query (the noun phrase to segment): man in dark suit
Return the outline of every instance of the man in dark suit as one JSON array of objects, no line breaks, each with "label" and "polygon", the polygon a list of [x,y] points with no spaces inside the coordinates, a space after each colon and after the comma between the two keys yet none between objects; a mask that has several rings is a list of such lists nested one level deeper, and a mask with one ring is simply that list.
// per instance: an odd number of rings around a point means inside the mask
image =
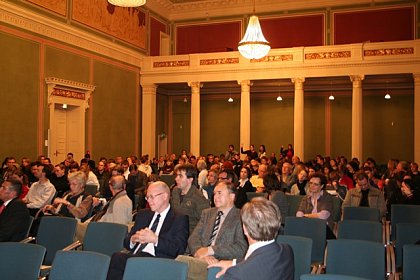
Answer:
[{"label": "man in dark suit", "polygon": [[286,244],[278,244],[275,240],[279,228],[281,223],[281,217],[279,209],[274,203],[263,198],[255,198],[250,202],[246,203],[241,210],[241,215],[244,232],[247,237],[249,243],[249,247],[244,259],[236,264],[236,260],[230,261],[220,261],[209,266],[214,266],[223,268],[217,275],[217,278],[224,274],[224,280],[249,280],[253,279],[266,280],[294,280],[294,261],[293,252],[290,246]]},{"label": "man in dark suit", "polygon": [[169,203],[170,197],[170,189],[164,182],[158,181],[153,183],[148,187],[146,198],[150,206],[150,210],[143,209],[137,214],[134,226],[124,241],[124,247],[130,251],[130,253],[114,253],[112,257],[107,277],[107,279],[112,280],[122,279],[127,259],[131,257],[149,257],[170,258],[174,259],[177,255],[185,253],[189,231],[188,217],[175,211],[171,208]]},{"label": "man in dark suit", "polygon": [[21,182],[13,179],[7,179],[1,184],[0,191],[0,200],[3,202],[0,206],[0,242],[20,241],[26,237],[26,233],[28,228],[29,222],[30,217],[29,212],[25,204],[18,198],[21,194],[22,186]]}]

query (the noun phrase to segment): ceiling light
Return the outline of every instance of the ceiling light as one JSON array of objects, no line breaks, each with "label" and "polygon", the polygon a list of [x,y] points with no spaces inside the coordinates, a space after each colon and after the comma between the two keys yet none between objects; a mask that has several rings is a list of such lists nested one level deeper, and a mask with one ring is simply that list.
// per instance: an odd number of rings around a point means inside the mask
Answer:
[{"label": "ceiling light", "polygon": [[275,99],[278,101],[282,101],[283,100],[281,96],[279,94],[278,97]]},{"label": "ceiling light", "polygon": [[232,97],[229,97],[228,102],[231,103],[234,101]]},{"label": "ceiling light", "polygon": [[259,59],[267,55],[271,48],[268,41],[265,38],[262,32],[260,24],[258,18],[255,14],[255,0],[254,1],[254,15],[251,16],[244,36],[238,44],[238,49],[242,56],[248,59]]},{"label": "ceiling light", "polygon": [[62,104],[62,108],[65,109],[67,109],[67,104]]},{"label": "ceiling light", "polygon": [[389,83],[387,80],[386,85],[386,93],[384,97],[387,101],[388,100],[392,98],[391,97],[389,93],[390,92],[389,89],[388,83]]},{"label": "ceiling light", "polygon": [[330,89],[330,95],[328,99],[331,101],[335,100],[334,95],[333,97],[332,86],[332,82],[331,80]]},{"label": "ceiling light", "polygon": [[385,93],[387,94],[383,97],[388,100],[392,98],[391,97],[389,93]]},{"label": "ceiling light", "polygon": [[146,0],[108,0],[109,3],[116,6],[125,7],[138,7],[146,4]]},{"label": "ceiling light", "polygon": [[187,103],[188,101],[186,95],[183,100],[184,103]]}]

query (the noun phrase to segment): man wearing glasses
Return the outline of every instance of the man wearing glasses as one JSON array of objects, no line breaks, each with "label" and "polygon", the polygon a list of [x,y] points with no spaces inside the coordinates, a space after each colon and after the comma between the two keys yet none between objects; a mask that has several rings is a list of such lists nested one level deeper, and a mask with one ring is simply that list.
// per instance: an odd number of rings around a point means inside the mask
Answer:
[{"label": "man wearing glasses", "polygon": [[130,253],[124,253],[118,252],[113,254],[110,265],[107,278],[114,280],[123,278],[125,266],[128,258],[133,257],[149,257],[168,258],[173,259],[177,256],[184,253],[187,245],[188,235],[188,217],[178,212],[170,206],[169,202],[170,198],[170,189],[164,182],[158,181],[153,183],[148,187],[146,198],[151,209],[146,209],[140,210],[136,216],[134,226],[124,241],[124,247],[130,251]]}]

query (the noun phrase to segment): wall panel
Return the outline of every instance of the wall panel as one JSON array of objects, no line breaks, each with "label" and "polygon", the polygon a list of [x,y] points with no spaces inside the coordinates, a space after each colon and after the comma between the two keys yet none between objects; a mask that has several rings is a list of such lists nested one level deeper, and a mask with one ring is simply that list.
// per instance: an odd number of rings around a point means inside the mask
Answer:
[{"label": "wall panel", "polygon": [[304,160],[307,161],[314,158],[318,154],[325,155],[325,97],[321,95],[318,96],[305,96],[304,107],[304,150],[305,156]]},{"label": "wall panel", "polygon": [[341,156],[342,155],[347,158],[351,158],[351,133],[352,125],[351,127],[352,115],[352,100],[351,93],[347,95],[335,95],[335,100],[331,102],[331,157]]}]

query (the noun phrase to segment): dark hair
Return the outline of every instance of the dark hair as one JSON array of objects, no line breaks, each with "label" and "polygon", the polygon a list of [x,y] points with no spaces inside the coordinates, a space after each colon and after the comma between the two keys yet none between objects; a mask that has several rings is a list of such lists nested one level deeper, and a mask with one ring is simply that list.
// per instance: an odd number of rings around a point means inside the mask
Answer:
[{"label": "dark hair", "polygon": [[223,170],[218,174],[222,173],[226,173],[228,179],[231,179],[231,182],[235,182],[235,174],[233,170],[231,169],[225,169]]},{"label": "dark hair", "polygon": [[9,190],[16,192],[16,197],[19,197],[21,195],[22,191],[22,184],[19,180],[13,179],[7,179],[3,182],[9,182],[10,184]]},{"label": "dark hair", "polygon": [[250,179],[251,177],[251,170],[247,167],[245,166],[241,168],[242,169],[240,170],[245,169],[247,173],[247,178]]},{"label": "dark hair", "polygon": [[50,179],[52,174],[52,170],[51,170],[49,165],[45,164],[41,164],[42,167],[43,165],[42,173],[45,173],[45,177],[48,179]]},{"label": "dark hair", "polygon": [[192,165],[188,163],[187,164],[183,164],[179,165],[176,166],[174,172],[175,173],[179,172],[184,171],[186,176],[188,179],[193,178],[193,180],[192,185],[197,187],[198,186],[197,177],[197,169]]},{"label": "dark hair", "polygon": [[364,179],[368,180],[368,175],[362,170],[358,171],[357,171],[354,176],[354,179],[357,181],[364,180]]},{"label": "dark hair", "polygon": [[129,166],[129,170],[130,172],[134,170],[138,170],[138,168],[136,164],[132,164]]},{"label": "dark hair", "polygon": [[281,190],[281,186],[280,182],[277,177],[274,173],[268,173],[270,174],[266,174],[263,179],[263,184],[267,193],[270,194],[274,191]]},{"label": "dark hair", "polygon": [[325,175],[319,172],[316,172],[316,173],[311,176],[310,176],[309,180],[311,180],[313,178],[319,178],[320,180],[320,182],[323,187],[324,188],[327,183],[327,179]]}]

